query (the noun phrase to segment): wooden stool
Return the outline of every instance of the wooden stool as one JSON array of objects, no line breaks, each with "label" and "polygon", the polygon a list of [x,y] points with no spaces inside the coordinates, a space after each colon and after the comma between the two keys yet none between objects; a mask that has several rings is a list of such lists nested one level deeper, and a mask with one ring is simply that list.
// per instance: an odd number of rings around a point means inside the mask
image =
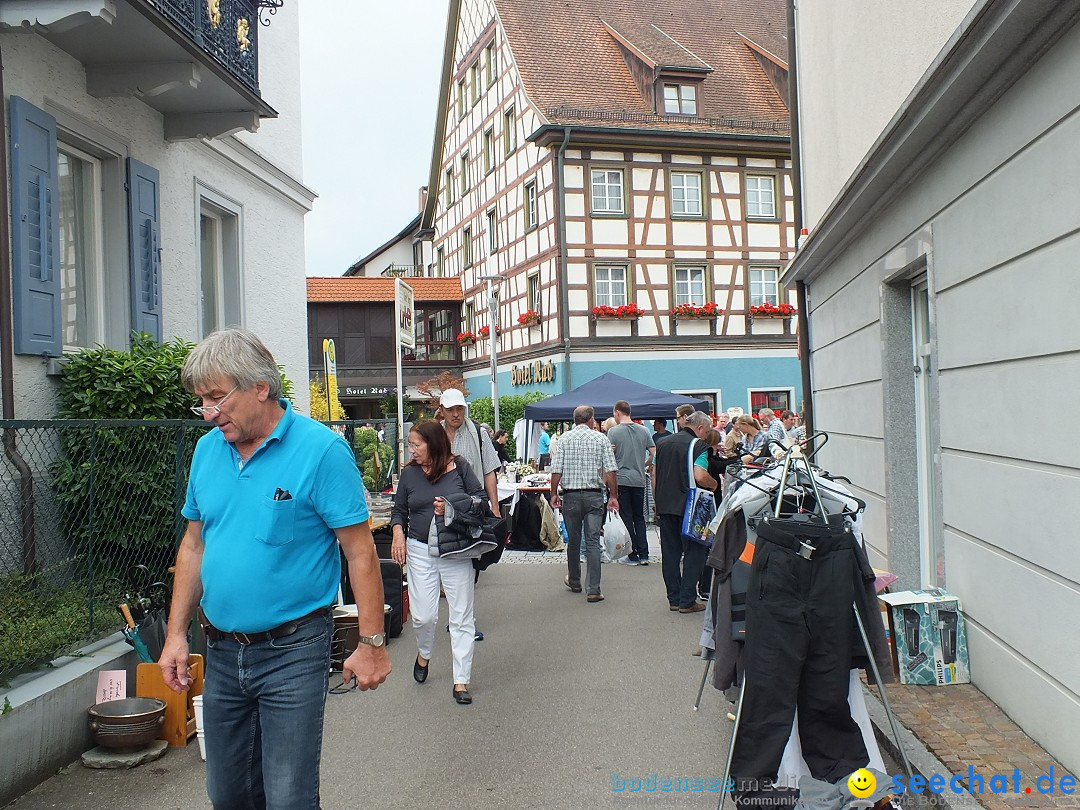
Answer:
[{"label": "wooden stool", "polygon": [[184,747],[196,733],[192,697],[203,693],[203,656],[194,654],[189,657],[189,674],[192,680],[191,686],[183,693],[176,693],[165,684],[160,667],[155,663],[138,663],[136,675],[136,694],[140,697],[158,698],[165,702],[166,706],[164,721],[159,739],[166,740],[171,747]]}]

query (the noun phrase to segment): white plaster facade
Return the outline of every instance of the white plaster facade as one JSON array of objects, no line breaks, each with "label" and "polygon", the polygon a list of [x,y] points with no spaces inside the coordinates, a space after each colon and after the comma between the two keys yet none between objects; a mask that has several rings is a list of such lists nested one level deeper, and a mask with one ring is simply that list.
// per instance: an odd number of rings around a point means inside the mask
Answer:
[{"label": "white plaster facade", "polygon": [[[1080,558],[1067,517],[1080,503],[1080,464],[1061,430],[1080,395],[1080,346],[1073,320],[1074,256],[1080,245],[1080,85],[1080,8],[1037,0],[1010,3],[980,0],[937,54],[924,55],[926,72],[880,133],[858,176],[833,184],[807,171],[807,195],[829,195],[845,185],[791,264],[786,277],[806,282],[816,429],[835,432],[820,458],[826,468],[850,477],[869,504],[865,524],[874,562],[901,575],[903,587],[943,586],[963,600],[974,683],[1073,772],[1080,766],[1080,664],[1073,618],[1080,610]],[[916,3],[904,24],[875,39],[884,47],[924,35],[924,20],[940,3]],[[799,110],[830,104],[832,93],[809,59]],[[836,139],[822,128],[803,137],[809,165],[835,147]],[[848,15],[845,38],[876,40]],[[800,55],[817,47],[814,29],[799,31]],[[854,76],[873,71],[854,60],[844,70]],[[844,131],[849,118],[838,117],[834,126]]]},{"label": "white plaster facade", "polygon": [[[89,342],[124,348],[131,325],[127,280],[126,203],[122,190],[123,164],[129,156],[160,171],[161,287],[162,339],[178,336],[196,342],[201,336],[200,207],[205,199],[230,214],[236,230],[237,317],[227,318],[259,333],[293,382],[297,409],[307,412],[306,298],[303,219],[316,196],[301,180],[299,45],[296,4],[288,2],[259,33],[259,79],[263,100],[278,110],[279,118],[262,120],[258,130],[208,139],[166,140],[165,115],[135,97],[94,97],[87,92],[87,71],[84,64],[31,27],[0,27],[0,51],[4,64],[5,116],[15,95],[55,117],[63,133],[101,158],[102,175],[116,178],[121,187],[106,188],[101,207],[105,221],[104,272],[97,315],[98,329]],[[55,416],[55,379],[47,374],[48,363],[38,357],[19,354],[14,359],[16,418],[47,418]]]}]

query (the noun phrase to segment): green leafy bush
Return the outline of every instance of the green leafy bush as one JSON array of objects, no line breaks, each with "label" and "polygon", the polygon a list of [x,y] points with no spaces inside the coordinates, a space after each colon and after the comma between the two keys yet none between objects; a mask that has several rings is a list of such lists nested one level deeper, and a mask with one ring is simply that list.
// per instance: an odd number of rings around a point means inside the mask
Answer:
[{"label": "green leafy bush", "polygon": [[[541,392],[531,391],[521,395],[504,395],[499,397],[500,419],[501,428],[506,430],[510,435],[507,445],[507,452],[511,458],[516,457],[516,447],[513,437],[513,426],[517,420],[523,418],[526,405],[548,398],[550,395]],[[469,403],[469,417],[478,424],[486,423],[494,427],[494,411],[491,397],[483,397]]]},{"label": "green leafy bush", "polygon": [[[147,335],[139,335],[127,351],[98,347],[66,355],[59,392],[59,415],[64,419],[113,419],[148,420],[146,426],[103,424],[99,427],[60,427],[61,457],[53,464],[53,483],[68,541],[78,553],[86,554],[98,569],[117,571],[140,562],[161,573],[170,560],[179,525],[178,505],[195,441],[206,429],[189,409],[193,399],[180,383],[180,368],[194,344],[178,339],[161,345]],[[191,427],[170,428],[153,423],[165,419],[190,421]]]},{"label": "green leafy bush", "polygon": [[[374,428],[362,427],[355,431],[353,442],[358,464],[361,468],[363,483],[371,493],[383,491],[389,483],[394,470],[394,450],[390,445],[378,441],[378,433]],[[377,453],[381,467],[377,476],[374,459]]]}]

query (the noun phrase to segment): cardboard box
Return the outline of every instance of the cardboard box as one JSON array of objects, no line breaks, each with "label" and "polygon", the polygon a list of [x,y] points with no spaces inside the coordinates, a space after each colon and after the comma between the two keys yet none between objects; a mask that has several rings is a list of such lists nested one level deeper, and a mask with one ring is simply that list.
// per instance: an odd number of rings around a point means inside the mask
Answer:
[{"label": "cardboard box", "polygon": [[965,624],[958,598],[938,589],[922,591],[906,591],[881,595],[879,599],[890,606],[890,634],[896,654],[901,683],[939,685],[970,682],[970,673]]}]

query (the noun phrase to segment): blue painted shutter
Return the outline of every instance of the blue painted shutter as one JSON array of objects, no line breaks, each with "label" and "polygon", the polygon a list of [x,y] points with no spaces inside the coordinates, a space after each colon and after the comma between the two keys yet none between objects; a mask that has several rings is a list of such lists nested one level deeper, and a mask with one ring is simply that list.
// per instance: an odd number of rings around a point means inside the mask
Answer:
[{"label": "blue painted shutter", "polygon": [[131,296],[132,306],[132,332],[149,332],[158,342],[162,340],[160,217],[159,171],[134,159],[128,158],[128,186],[129,208]]},{"label": "blue painted shutter", "polygon": [[59,262],[59,210],[57,132],[55,118],[23,99],[12,95],[10,102],[13,283],[14,351],[18,354],[60,356],[62,351]]}]

